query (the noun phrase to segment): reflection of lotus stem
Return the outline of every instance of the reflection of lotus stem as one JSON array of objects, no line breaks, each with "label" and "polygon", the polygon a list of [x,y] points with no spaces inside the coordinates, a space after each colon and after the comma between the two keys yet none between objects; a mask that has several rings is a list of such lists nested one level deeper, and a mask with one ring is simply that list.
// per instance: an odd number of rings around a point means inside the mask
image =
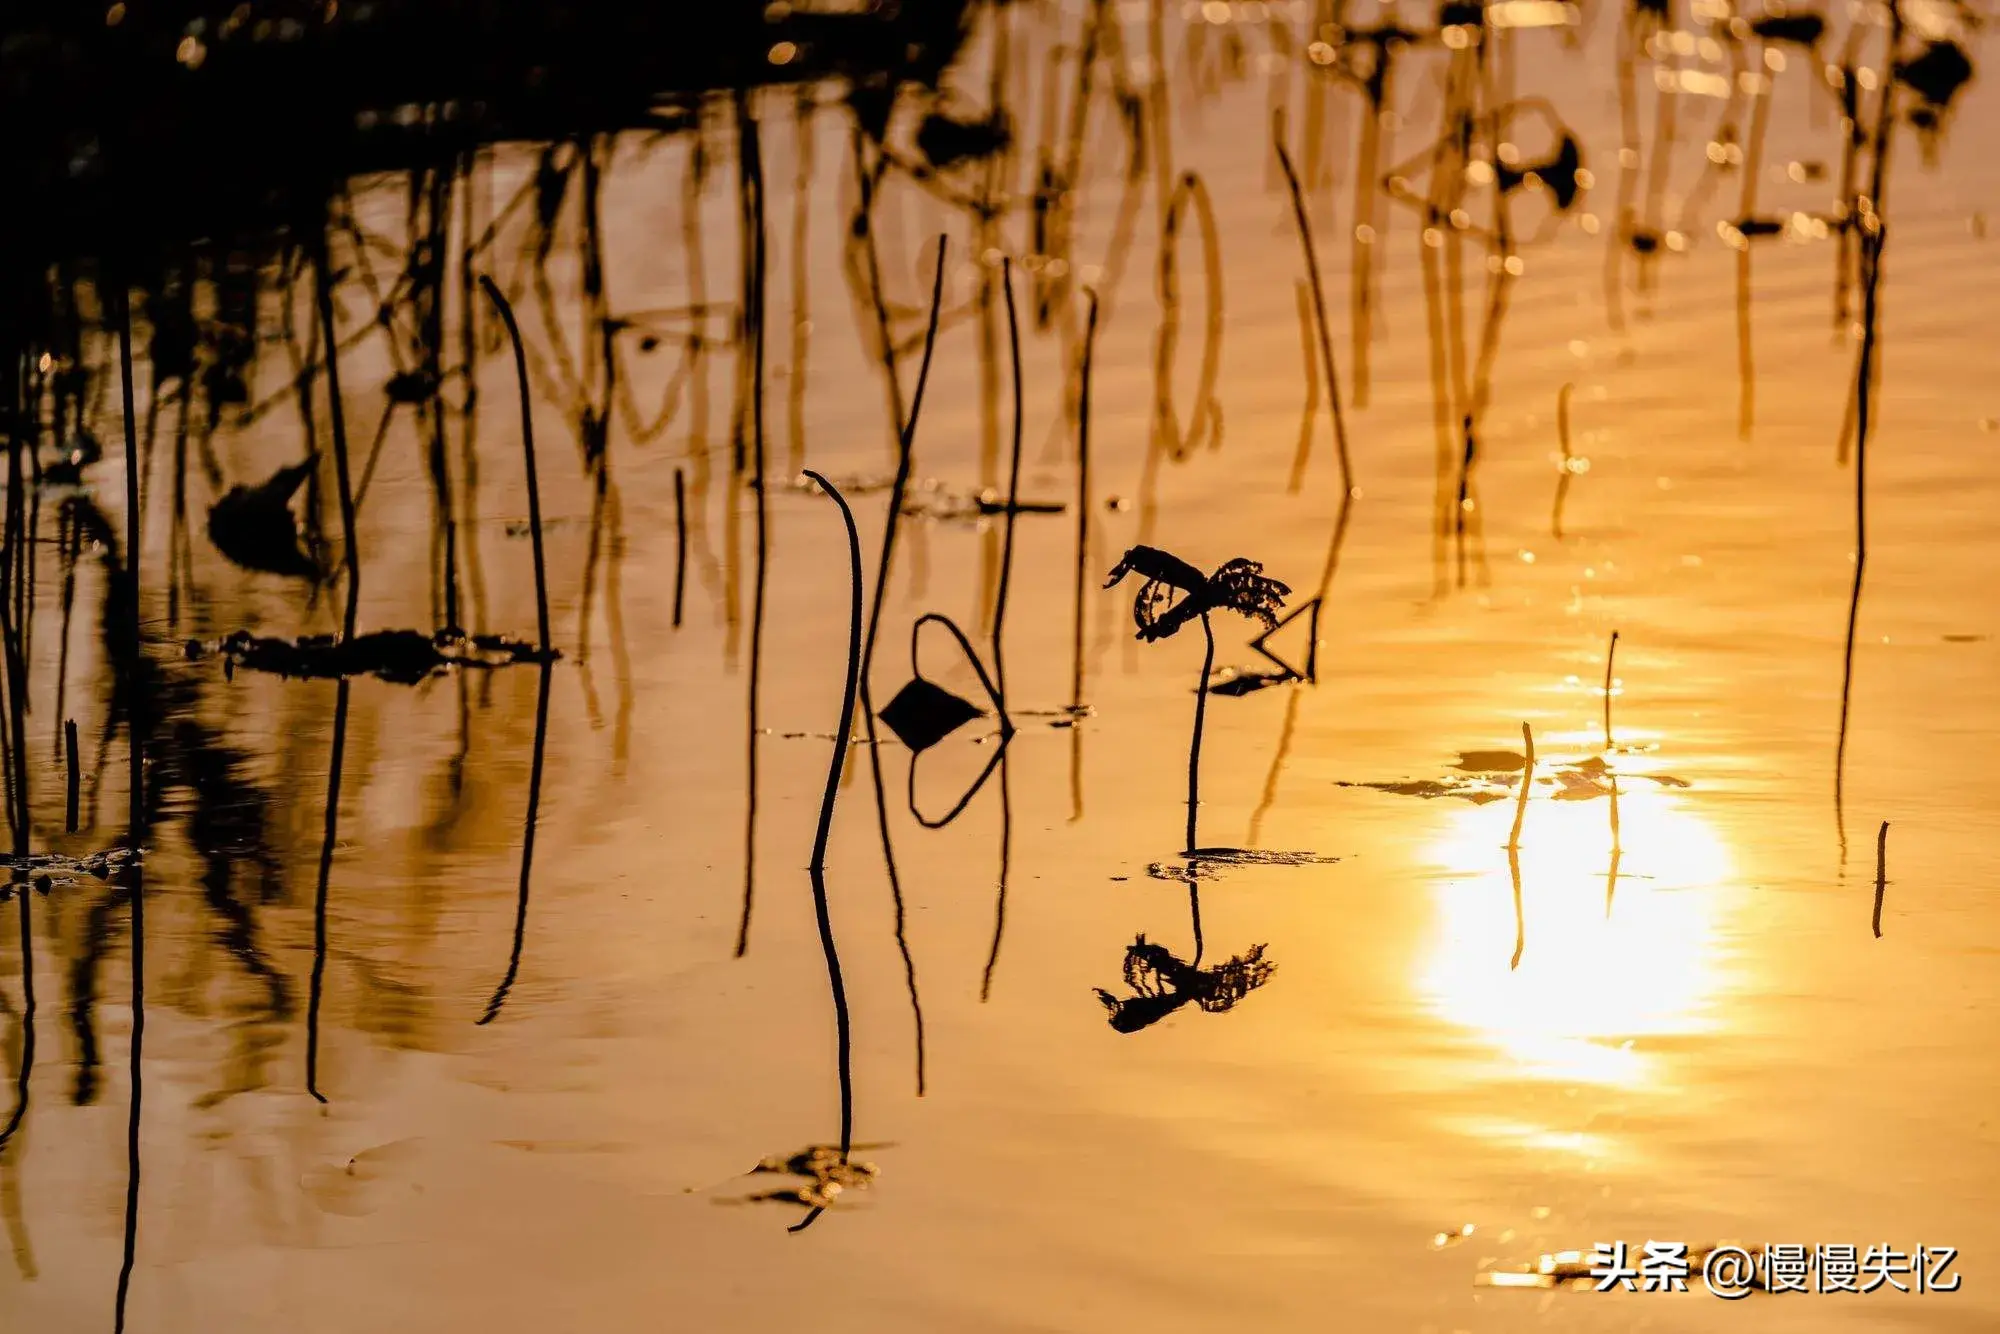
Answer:
[{"label": "reflection of lotus stem", "polygon": [[1348,445],[1320,272],[1301,185],[1297,173],[1285,148],[1281,131],[1274,136],[1274,146],[1288,183],[1311,288],[1324,378],[1330,405],[1343,497],[1353,492]]},{"label": "reflection of lotus stem", "polygon": [[78,731],[74,719],[65,719],[64,726],[66,753],[66,833],[77,833],[80,795],[80,774],[78,750]]},{"label": "reflection of lotus stem", "polygon": [[1607,754],[1614,749],[1611,718],[1612,704],[1612,695],[1614,686],[1613,673],[1616,649],[1620,633],[1614,629],[1610,637],[1605,674],[1603,708],[1603,727]]},{"label": "reflection of lotus stem", "polygon": [[1072,655],[1072,714],[1082,713],[1084,677],[1083,652],[1085,618],[1086,570],[1089,558],[1090,518],[1090,470],[1089,437],[1092,371],[1099,312],[1098,296],[1094,289],[1085,288],[1088,306],[1081,358],[1078,403],[1078,453],[1076,558]]},{"label": "reflection of lotus stem", "polygon": [[1204,660],[1197,688],[1197,701],[1192,731],[1189,757],[1186,850],[1190,856],[1198,849],[1197,831],[1200,755],[1209,678],[1212,671],[1215,646],[1211,622],[1205,610],[1201,616],[1205,645]]},{"label": "reflection of lotus stem", "polygon": [[1525,721],[1522,726],[1525,750],[1525,760],[1516,813],[1508,845],[1509,850],[1518,850],[1522,827],[1535,767],[1535,753],[1531,727]]},{"label": "reflection of lotus stem", "polygon": [[1886,840],[1890,823],[1883,821],[1878,831],[1877,848],[1877,870],[1872,924],[1874,937],[1880,938],[1882,934],[1881,925],[1881,916],[1886,885]]},{"label": "reflection of lotus stem", "polygon": [[[130,1100],[127,1130],[127,1186],[125,1204],[123,1250],[115,1303],[115,1330],[122,1334],[136,1253],[141,1177],[140,1136],[143,1094],[143,1060],[145,1033],[145,936],[143,862],[139,855],[145,824],[144,746],[146,698],[137,684],[141,659],[140,544],[142,521],[132,350],[129,288],[121,273],[116,279],[115,307],[117,312],[126,466],[126,555],[130,620],[126,647],[134,686],[127,706],[129,738],[129,810],[127,840],[133,854],[126,867],[131,893],[131,959]],[[23,968],[30,966],[24,951]]]},{"label": "reflection of lotus stem", "polygon": [[1552,536],[1559,541],[1563,538],[1562,517],[1565,500],[1573,475],[1570,430],[1570,402],[1574,387],[1574,383],[1566,383],[1559,392],[1557,403],[1557,424],[1561,458],[1560,469],[1552,511]]},{"label": "reflection of lotus stem", "polygon": [[[481,274],[478,281],[505,324],[513,347],[520,399],[521,424],[537,604],[539,644],[545,659],[551,647],[542,524],[532,426],[529,378],[524,346],[512,306],[489,275]],[[679,577],[677,573],[676,625],[679,617]],[[676,471],[676,494],[679,498],[680,474]]]},{"label": "reflection of lotus stem", "polygon": [[831,923],[825,879],[825,865],[840,777],[856,710],[863,627],[862,576],[859,539],[852,510],[840,492],[824,477],[809,470],[804,475],[820,486],[839,507],[847,533],[850,562],[850,627],[842,703],[809,866],[818,931],[825,956],[836,1019],[840,1092],[840,1162],[848,1161],[852,1135],[851,1031],[843,978]]}]

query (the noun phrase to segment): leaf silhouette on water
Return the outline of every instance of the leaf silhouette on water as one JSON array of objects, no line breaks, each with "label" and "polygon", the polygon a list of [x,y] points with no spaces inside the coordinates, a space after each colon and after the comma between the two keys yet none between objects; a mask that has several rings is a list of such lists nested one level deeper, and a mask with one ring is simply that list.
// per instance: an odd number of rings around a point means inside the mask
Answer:
[{"label": "leaf silhouette on water", "polygon": [[221,657],[227,676],[239,668],[290,678],[337,679],[371,675],[395,684],[413,684],[455,668],[496,669],[520,664],[553,661],[560,653],[502,635],[467,635],[447,629],[428,634],[414,629],[373,631],[343,639],[330,635],[305,636],[296,640],[254,635],[240,629],[214,644],[190,640],[185,649],[189,660]]},{"label": "leaf silhouette on water", "polygon": [[1554,153],[1549,158],[1510,167],[1503,163],[1495,165],[1496,186],[1504,195],[1532,182],[1548,190],[1558,213],[1569,211],[1581,195],[1583,186],[1580,174],[1583,168],[1580,146],[1572,134],[1563,131]]},{"label": "leaf silhouette on water", "polygon": [[1268,981],[1276,966],[1264,958],[1265,944],[1252,945],[1242,954],[1210,967],[1195,967],[1141,934],[1126,948],[1123,969],[1124,983],[1134,994],[1123,998],[1101,988],[1094,992],[1109,1013],[1110,1026],[1121,1033],[1132,1033],[1154,1024],[1189,1004],[1211,1013],[1225,1012]]},{"label": "leaf silhouette on water", "polygon": [[1209,693],[1232,697],[1240,697],[1303,679],[1288,669],[1274,672],[1263,672],[1223,666],[1213,673],[1208,687]]},{"label": "leaf silhouette on water", "polygon": [[1262,575],[1263,564],[1240,557],[1227,562],[1210,575],[1203,575],[1195,566],[1165,551],[1144,545],[1131,547],[1111,571],[1104,588],[1114,587],[1128,574],[1136,573],[1145,579],[1134,600],[1133,613],[1138,638],[1150,643],[1173,635],[1189,621],[1212,610],[1229,610],[1262,623],[1267,631],[1278,627],[1278,612],[1291,590],[1287,585]]},{"label": "leaf silhouette on water", "polygon": [[966,724],[985,715],[983,711],[963,698],[920,676],[904,685],[878,715],[900,741],[913,752],[921,753]]},{"label": "leaf silhouette on water", "polygon": [[1895,65],[1896,79],[1916,92],[1921,101],[1907,112],[1908,119],[1917,132],[1923,155],[1934,161],[1938,140],[1960,91],[1973,76],[1973,67],[1963,48],[1948,39],[1929,42],[1921,56]]},{"label": "leaf silhouette on water", "polygon": [[[1476,750],[1461,752],[1453,768],[1459,771],[1438,777],[1387,781],[1340,781],[1337,786],[1361,788],[1424,799],[1453,798],[1481,805],[1515,796],[1519,790],[1519,776],[1528,763],[1524,754],[1510,750]],[[1647,773],[1615,775],[1603,756],[1591,755],[1573,762],[1558,762],[1549,767],[1552,776],[1535,780],[1558,789],[1549,794],[1553,800],[1580,801],[1616,795],[1616,777],[1649,781],[1661,787],[1688,788],[1688,780],[1668,774]]]},{"label": "leaf silhouette on water", "polygon": [[217,550],[236,565],[252,571],[313,580],[323,577],[321,567],[302,546],[298,519],[291,507],[292,498],[314,470],[317,461],[311,455],[303,462],[281,468],[256,486],[235,485],[211,508],[208,525],[209,536]]},{"label": "leaf silhouette on water", "polygon": [[1788,14],[1780,12],[1765,15],[1752,20],[1749,25],[1751,33],[1764,42],[1776,44],[1789,44],[1809,49],[1816,48],[1826,31],[1826,21],[1822,15],[1811,12]]},{"label": "leaf silhouette on water", "polygon": [[401,371],[391,376],[385,385],[384,394],[390,403],[407,405],[420,405],[428,402],[437,395],[439,384],[439,377],[427,369],[419,367]]},{"label": "leaf silhouette on water", "polygon": [[1514,773],[1523,768],[1526,762],[1525,757],[1519,752],[1500,750],[1462,751],[1455,767],[1473,773]]},{"label": "leaf silhouette on water", "polygon": [[1006,115],[998,112],[988,119],[972,121],[959,120],[941,111],[934,111],[926,116],[915,135],[916,146],[933,168],[948,169],[964,162],[985,160],[1006,149],[1012,138]]}]

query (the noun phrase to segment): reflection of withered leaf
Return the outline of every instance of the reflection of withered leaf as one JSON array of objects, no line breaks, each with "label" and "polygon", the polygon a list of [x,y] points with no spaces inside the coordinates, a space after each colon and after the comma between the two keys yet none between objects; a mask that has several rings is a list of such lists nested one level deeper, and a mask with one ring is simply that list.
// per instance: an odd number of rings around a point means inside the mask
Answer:
[{"label": "reflection of withered leaf", "polygon": [[1195,967],[1140,934],[1126,950],[1123,969],[1125,985],[1136,994],[1123,999],[1101,988],[1094,993],[1109,1012],[1109,1022],[1116,1031],[1128,1033],[1139,1031],[1191,1003],[1210,1013],[1226,1012],[1269,979],[1276,966],[1264,959],[1264,944],[1253,945],[1243,954],[1211,967]]}]

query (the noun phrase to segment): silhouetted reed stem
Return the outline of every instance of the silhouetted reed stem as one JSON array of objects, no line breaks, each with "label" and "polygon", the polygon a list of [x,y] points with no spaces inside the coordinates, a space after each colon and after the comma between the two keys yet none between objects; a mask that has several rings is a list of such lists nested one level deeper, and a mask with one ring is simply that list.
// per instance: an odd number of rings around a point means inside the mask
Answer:
[{"label": "silhouetted reed stem", "polygon": [[847,536],[851,595],[847,653],[842,700],[809,866],[817,926],[827,968],[836,1021],[838,1074],[840,1087],[840,1153],[843,1164],[849,1159],[852,1140],[851,1026],[841,966],[832,928],[825,876],[825,866],[839,784],[856,710],[863,631],[863,591],[860,542],[852,510],[842,494],[823,476],[809,470],[804,474],[821,487],[839,508]]},{"label": "silhouetted reed stem", "polygon": [[66,758],[66,832],[73,834],[78,831],[78,824],[80,789],[80,778],[78,729],[74,719],[66,719],[64,723]]},{"label": "silhouetted reed stem", "polygon": [[929,319],[918,376],[907,411],[903,403],[895,359],[895,344],[882,294],[872,230],[868,236],[869,274],[878,341],[888,382],[897,440],[897,469],[891,489],[879,563],[864,635],[859,678],[871,780],[886,876],[892,899],[893,931],[903,968],[914,1028],[914,1072],[917,1097],[927,1093],[926,1030],[916,970],[907,935],[907,912],[890,831],[880,744],[870,682],[872,659],[895,552],[895,544],[913,462],[915,434],[928,381],[939,324],[948,236],[940,232]]},{"label": "silhouetted reed stem", "polygon": [[136,1252],[142,1172],[140,1140],[143,1100],[143,1056],[146,1026],[145,989],[145,901],[142,851],[145,821],[144,744],[147,726],[145,691],[140,688],[141,634],[140,578],[142,522],[129,289],[122,277],[114,278],[111,304],[117,318],[125,448],[126,572],[129,620],[125,646],[130,693],[128,703],[128,860],[125,872],[131,890],[131,1031],[129,1041],[130,1098],[127,1131],[127,1181],[122,1258],[115,1301],[115,1334],[122,1334]]},{"label": "silhouetted reed stem", "polygon": [[1873,136],[1874,162],[1866,210],[1850,207],[1851,219],[1859,228],[1863,299],[1862,338],[1857,361],[1853,402],[1855,483],[1854,501],[1856,549],[1844,648],[1840,711],[1836,753],[1835,815],[1844,855],[1844,779],[1858,615],[1863,591],[1867,556],[1867,450],[1871,425],[1879,329],[1879,290],[1882,259],[1888,228],[1883,214],[1887,159],[1895,123],[1895,65],[1904,29],[1904,16],[1900,3],[1889,4],[1890,25],[1884,60],[1885,73],[1878,99],[1878,117]]},{"label": "silhouetted reed stem", "polygon": [[677,468],[674,475],[676,538],[676,553],[672,621],[673,627],[677,629],[682,626],[687,554],[687,526],[684,470]]},{"label": "silhouetted reed stem", "polygon": [[753,914],[759,775],[762,655],[768,587],[768,481],[766,470],[765,391],[767,243],[760,135],[748,90],[742,90],[736,96],[739,155],[739,189],[747,262],[745,268],[744,330],[751,347],[750,398],[756,562],[753,583],[749,671],[746,702],[746,800],[744,846],[744,885],[735,956],[747,955]]},{"label": "silhouetted reed stem", "polygon": [[1081,714],[1083,706],[1084,672],[1085,605],[1090,539],[1091,483],[1089,442],[1093,359],[1099,312],[1098,296],[1094,290],[1086,289],[1087,313],[1081,356],[1078,404],[1078,453],[1076,559],[1074,578],[1074,609],[1072,655],[1072,714]]},{"label": "silhouetted reed stem", "polygon": [[[1002,284],[1008,320],[1012,391],[1012,423],[1009,470],[1001,558],[995,594],[991,641],[997,699],[1002,717],[1008,715],[1004,638],[1019,509],[1019,485],[1022,456],[1024,387],[1018,316],[1011,276],[1011,257],[1002,257]],[[1000,786],[1000,848],[993,934],[982,977],[980,997],[983,1004],[990,996],[1004,935],[1012,844],[1012,816],[1008,742],[1011,735],[1004,735],[997,757]]]},{"label": "silhouetted reed stem", "polygon": [[1886,840],[1890,823],[1883,821],[1878,831],[1877,848],[1877,866],[1872,925],[1874,938],[1881,938],[1881,917],[1886,887]]},{"label": "silhouetted reed stem", "polygon": [[[315,231],[312,239],[316,304],[325,350],[329,427],[332,440],[343,533],[346,597],[343,618],[343,643],[355,638],[360,588],[358,544],[342,397],[338,375],[338,341],[332,303],[332,277],[324,230]],[[308,1005],[306,1072],[308,1092],[319,1102],[327,1101],[318,1088],[320,1020],[328,942],[327,921],[331,866],[338,835],[339,807],[351,685],[345,675],[337,682],[322,844],[318,865],[314,910],[314,946]]]},{"label": "silhouetted reed stem", "polygon": [[1320,272],[1301,183],[1283,141],[1281,126],[1272,140],[1288,184],[1311,287],[1316,330],[1321,354],[1322,370],[1331,412],[1343,495],[1351,495],[1353,488],[1349,450]]},{"label": "silhouetted reed stem", "polygon": [[[524,344],[512,306],[488,275],[479,275],[481,287],[501,317],[513,347],[520,406],[521,426],[536,592],[540,662],[536,716],[511,952],[507,969],[478,1024],[488,1024],[497,1017],[518,976],[524,947],[531,888],[531,875],[544,767],[553,662],[537,463],[534,450],[530,385]],[[680,474],[675,472],[678,500]]]},{"label": "silhouetted reed stem", "polygon": [[1200,757],[1209,680],[1212,673],[1215,647],[1211,621],[1205,611],[1201,616],[1204,639],[1204,659],[1197,687],[1197,697],[1189,750],[1186,849],[1190,856],[1198,849],[1197,827],[1198,821]]},{"label": "silhouetted reed stem", "polygon": [[1507,847],[1511,849],[1518,849],[1536,763],[1535,751],[1531,726],[1524,722],[1522,726],[1525,751],[1523,773],[1518,796],[1516,813]]},{"label": "silhouetted reed stem", "polygon": [[1612,725],[1612,698],[1614,687],[1613,674],[1616,650],[1619,639],[1619,632],[1614,629],[1610,637],[1605,674],[1603,693],[1603,729],[1607,754],[1614,749],[1614,743]]},{"label": "silhouetted reed stem", "polygon": [[[549,657],[552,650],[542,521],[533,433],[529,375],[524,344],[512,306],[490,276],[482,273],[478,278],[482,289],[501,317],[512,344],[519,393],[521,429],[537,607],[539,645],[544,660]],[[676,477],[678,495],[679,473]]]}]

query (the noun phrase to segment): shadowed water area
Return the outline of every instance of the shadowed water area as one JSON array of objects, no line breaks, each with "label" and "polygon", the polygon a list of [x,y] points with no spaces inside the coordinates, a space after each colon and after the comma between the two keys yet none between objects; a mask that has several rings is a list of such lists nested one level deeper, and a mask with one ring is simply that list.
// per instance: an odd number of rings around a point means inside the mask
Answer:
[{"label": "shadowed water area", "polygon": [[[127,3],[0,17],[0,176],[14,187],[0,223],[0,728],[9,842],[0,894],[0,1334],[447,1331],[1427,1331],[1988,1330],[2000,1324],[1997,1094],[2000,849],[1987,752],[2000,744],[2000,335],[2000,157],[1985,5],[1949,0],[1809,8],[1713,0],[1381,5],[1360,0],[924,0],[871,4]],[[1955,1248],[1958,1292],[1708,1296],[1700,1255],[1721,1243]],[[1596,1293],[1580,1265],[1610,1241],[1688,1243],[1691,1293]]]}]

